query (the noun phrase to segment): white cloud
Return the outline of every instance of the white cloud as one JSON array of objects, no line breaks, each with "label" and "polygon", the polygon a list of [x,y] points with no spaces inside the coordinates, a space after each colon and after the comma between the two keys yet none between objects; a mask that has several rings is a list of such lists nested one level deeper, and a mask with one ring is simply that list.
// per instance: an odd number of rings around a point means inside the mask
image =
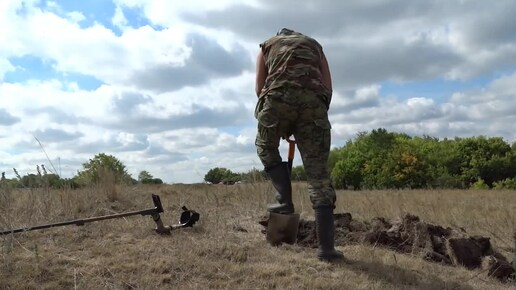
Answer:
[{"label": "white cloud", "polygon": [[0,59],[0,81],[4,80],[3,79],[3,77],[7,72],[14,71],[15,68],[8,60],[4,59]]},{"label": "white cloud", "polygon": [[[56,2],[47,2],[44,9],[38,0],[28,1],[0,0],[0,169],[16,167],[23,173],[35,170],[35,164],[49,163],[34,137],[41,141],[53,163],[59,162],[65,175],[70,176],[97,153],[104,152],[119,157],[134,176],[142,169],[168,182],[199,182],[209,169],[218,166],[240,171],[261,167],[254,148],[256,125],[253,115],[256,98],[254,94],[254,58],[258,50],[258,44],[282,27],[292,27],[315,37],[322,43],[330,63],[335,88],[330,113],[333,129],[333,146],[339,146],[358,132],[382,127],[411,134],[427,134],[438,137],[493,135],[516,141],[516,134],[511,126],[516,120],[516,42],[513,36],[516,25],[516,2],[503,0],[495,2],[465,1],[432,2],[428,1],[303,1],[171,1],[115,0],[115,11],[103,22],[94,20],[87,27],[83,11],[66,11]],[[382,90],[386,82],[396,82],[399,86],[433,79],[448,79],[468,83],[437,98],[426,92],[403,95],[394,90],[385,95]],[[30,72],[30,68],[15,63],[14,57],[30,56],[41,60],[54,74],[48,77],[38,76],[12,80],[13,72]],[[140,12],[149,24],[137,28],[126,8]],[[86,89],[80,76],[96,78],[102,85]],[[101,23],[119,28],[117,33]],[[286,144],[282,141],[280,151],[286,153]],[[483,80],[482,86],[474,82],[475,77]],[[298,155],[294,162],[301,163]]]},{"label": "white cloud", "polygon": [[112,18],[112,23],[117,27],[123,30],[126,30],[128,27],[128,21],[124,14],[124,13],[121,7],[119,6],[118,5],[115,9],[115,13]]},{"label": "white cloud", "polygon": [[[354,132],[365,131],[381,127],[396,131],[417,135],[425,134],[438,137],[470,136],[489,135],[503,137],[514,142],[516,138],[516,133],[512,130],[510,125],[516,120],[516,73],[511,75],[503,76],[493,81],[486,87],[474,90],[458,92],[450,96],[448,100],[439,103],[432,99],[424,97],[410,98],[405,100],[394,97],[389,98],[377,96],[379,101],[377,105],[343,111],[329,117],[337,124],[333,125],[335,135],[340,142],[354,136]],[[375,96],[379,91],[371,90],[371,86],[357,90],[356,97],[367,91],[372,91]]]}]

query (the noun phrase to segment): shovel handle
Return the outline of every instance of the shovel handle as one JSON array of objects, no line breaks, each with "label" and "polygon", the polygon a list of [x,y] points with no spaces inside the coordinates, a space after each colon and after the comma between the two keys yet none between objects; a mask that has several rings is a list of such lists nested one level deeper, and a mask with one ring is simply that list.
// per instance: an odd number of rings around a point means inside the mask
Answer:
[{"label": "shovel handle", "polygon": [[295,149],[295,144],[296,144],[295,140],[287,139],[288,144],[289,142],[288,158],[289,160],[293,160],[294,159]]},{"label": "shovel handle", "polygon": [[293,161],[295,153],[295,144],[296,144],[295,140],[291,140],[290,138],[286,138],[286,140],[289,144],[288,157],[288,163],[289,171],[291,174],[293,163]]}]

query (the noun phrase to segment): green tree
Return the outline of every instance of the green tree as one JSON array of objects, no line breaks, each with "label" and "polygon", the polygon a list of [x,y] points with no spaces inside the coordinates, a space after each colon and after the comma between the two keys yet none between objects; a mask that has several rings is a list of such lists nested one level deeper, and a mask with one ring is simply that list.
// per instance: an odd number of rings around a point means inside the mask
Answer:
[{"label": "green tree", "polygon": [[114,182],[118,184],[123,183],[132,183],[132,178],[128,173],[125,165],[118,159],[112,155],[108,155],[104,153],[100,153],[96,155],[86,163],[83,164],[83,170],[78,172],[77,181],[80,184],[90,184],[99,182],[101,178],[109,175],[114,178]]},{"label": "green tree", "polygon": [[224,181],[229,182],[234,182],[239,180],[239,175],[234,173],[230,170],[226,168],[222,168],[216,167],[217,168],[210,169],[206,174],[204,178],[205,182],[210,182],[214,184],[217,184]]},{"label": "green tree", "polygon": [[163,181],[159,178],[151,178],[149,179],[144,179],[140,182],[143,184],[163,184]]},{"label": "green tree", "polygon": [[64,179],[63,181],[57,174],[50,173],[49,175],[48,173],[42,176],[44,183],[53,188],[62,188],[64,183]]},{"label": "green tree", "polygon": [[405,137],[397,138],[395,146],[391,150],[383,167],[385,176],[387,174],[391,187],[400,188],[421,188],[426,187],[428,179],[428,166],[425,160],[424,156],[421,152],[419,147],[415,145],[412,139],[406,139]]},{"label": "green tree", "polygon": [[144,180],[147,180],[155,178],[147,171],[144,170],[142,171],[138,174],[138,181],[141,182]]},{"label": "green tree", "polygon": [[359,147],[348,141],[346,148],[341,154],[341,159],[337,161],[331,172],[332,179],[336,188],[346,188],[351,187],[356,190],[360,189],[362,184],[363,179],[363,175],[362,171],[366,160],[365,155],[361,152]]},{"label": "green tree", "polygon": [[406,139],[410,138],[406,134],[392,133],[382,128],[370,131],[372,133],[360,132],[354,140],[349,140],[346,145],[337,155],[338,160],[331,172],[333,181],[337,188],[346,188],[351,187],[355,189],[359,189],[363,187],[370,188],[382,188],[394,186],[391,172],[388,171],[394,165],[386,163],[390,151],[395,146],[398,139]]},{"label": "green tree", "polygon": [[470,188],[475,182],[477,186],[484,186],[501,188],[509,184],[511,179],[516,178],[516,143],[510,145],[501,138],[497,137],[486,138],[482,136],[462,139],[458,138],[440,140],[431,136],[411,137],[403,133],[388,132],[381,128],[369,132],[360,132],[353,140],[349,140],[343,148],[335,148],[330,153],[329,165],[331,170],[332,181],[337,188],[424,188],[428,187],[437,188]]},{"label": "green tree", "polygon": [[34,174],[31,173],[23,176],[20,181],[20,184],[25,188],[36,188],[40,186],[41,184],[41,179],[38,175]]},{"label": "green tree", "polygon": [[416,141],[406,134],[390,132],[384,129],[380,128],[367,133],[360,132],[354,140],[349,140],[344,147],[333,151],[334,160],[335,164],[331,172],[333,182],[337,188],[351,188],[355,189],[366,188],[418,188],[425,187],[428,179],[428,165],[423,152],[419,147],[420,143],[424,144],[426,139],[433,141],[436,139],[425,136],[422,140]]},{"label": "green tree", "polygon": [[460,167],[461,157],[458,153],[456,141],[447,139],[440,140],[436,138],[426,136],[422,138],[418,137],[412,138],[413,144],[420,151],[420,156],[426,164],[426,170],[425,174],[426,178],[426,186],[433,188],[464,188],[463,183],[460,176],[461,172]]},{"label": "green tree", "polygon": [[487,138],[483,136],[461,139],[457,139],[458,145],[458,152],[461,162],[460,161],[461,178],[467,187],[481,179],[486,184],[491,187],[495,181],[503,180],[514,177],[515,172],[513,171],[515,159],[511,151],[511,146],[505,142],[502,138],[497,137]]},{"label": "green tree", "polygon": [[142,183],[143,184],[163,184],[163,182],[162,180],[158,178],[154,178],[148,171],[142,170],[138,175],[138,182]]}]

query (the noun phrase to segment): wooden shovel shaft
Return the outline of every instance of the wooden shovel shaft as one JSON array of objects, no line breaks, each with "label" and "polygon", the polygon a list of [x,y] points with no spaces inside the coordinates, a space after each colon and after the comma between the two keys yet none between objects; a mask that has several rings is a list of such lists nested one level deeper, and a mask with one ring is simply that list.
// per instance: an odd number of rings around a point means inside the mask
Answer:
[{"label": "wooden shovel shaft", "polygon": [[288,138],[286,139],[289,144],[288,157],[288,163],[289,173],[293,172],[292,171],[294,155],[295,155],[295,140],[292,140]]}]

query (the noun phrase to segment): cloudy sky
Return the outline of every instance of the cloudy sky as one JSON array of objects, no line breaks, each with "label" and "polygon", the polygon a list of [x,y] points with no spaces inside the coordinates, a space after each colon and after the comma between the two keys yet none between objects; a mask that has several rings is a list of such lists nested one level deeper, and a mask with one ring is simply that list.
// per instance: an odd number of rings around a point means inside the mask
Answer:
[{"label": "cloudy sky", "polygon": [[[334,85],[334,93],[330,116],[333,146],[339,147],[359,132],[379,128],[416,135],[426,134],[436,137],[499,136],[512,143],[516,138],[516,1],[448,0],[422,1],[398,0],[365,0],[347,1],[325,0],[188,0],[90,0],[86,1],[0,0],[0,171],[5,171],[8,178],[13,178],[13,166],[22,174],[34,173],[39,163],[65,177],[71,177],[90,159],[101,152],[119,157],[135,179],[140,171],[145,170],[169,183],[201,181],[209,168],[224,167],[240,172],[262,167],[255,153],[254,140],[257,125],[252,113],[257,100],[254,94],[254,70],[258,44],[272,35],[281,27],[288,27],[314,37],[322,44],[330,64]],[[286,143],[279,149],[286,155]],[[300,158],[296,155],[295,164],[300,164]]]}]

